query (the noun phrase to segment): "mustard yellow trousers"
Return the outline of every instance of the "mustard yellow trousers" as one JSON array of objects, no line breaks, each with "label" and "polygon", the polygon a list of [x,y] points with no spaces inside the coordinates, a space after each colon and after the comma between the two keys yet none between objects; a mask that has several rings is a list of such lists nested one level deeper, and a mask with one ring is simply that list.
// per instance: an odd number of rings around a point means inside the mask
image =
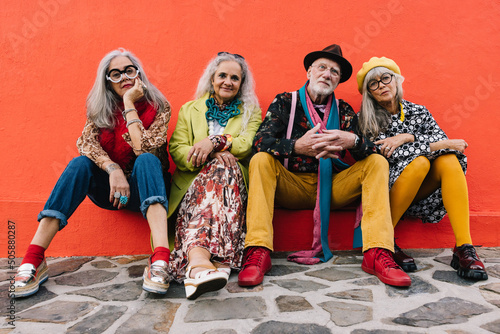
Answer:
[{"label": "mustard yellow trousers", "polygon": [[[314,209],[317,193],[317,173],[294,173],[289,171],[269,153],[259,152],[251,160],[249,170],[249,185],[247,211],[247,233],[245,241],[245,247],[254,246],[261,246],[273,250],[273,228],[272,224],[275,201],[281,207],[292,209]],[[389,168],[387,160],[379,154],[373,154],[343,171],[333,175],[331,209],[338,209],[352,202],[361,196],[363,213],[361,224],[363,240],[363,251],[373,248],[383,248],[394,252],[394,233],[391,216],[388,185],[389,173]]]}]

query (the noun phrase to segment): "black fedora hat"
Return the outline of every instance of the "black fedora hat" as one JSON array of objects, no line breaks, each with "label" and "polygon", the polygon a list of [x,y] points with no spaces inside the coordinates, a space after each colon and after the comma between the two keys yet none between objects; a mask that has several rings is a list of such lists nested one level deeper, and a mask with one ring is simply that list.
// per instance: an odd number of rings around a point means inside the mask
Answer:
[{"label": "black fedora hat", "polygon": [[333,45],[328,46],[321,51],[315,51],[308,54],[306,56],[304,59],[304,66],[307,71],[314,61],[320,58],[325,58],[330,59],[336,62],[340,65],[341,69],[341,77],[339,83],[344,82],[348,80],[352,74],[352,67],[350,63],[342,55],[342,51],[340,46],[336,44],[331,44]]}]

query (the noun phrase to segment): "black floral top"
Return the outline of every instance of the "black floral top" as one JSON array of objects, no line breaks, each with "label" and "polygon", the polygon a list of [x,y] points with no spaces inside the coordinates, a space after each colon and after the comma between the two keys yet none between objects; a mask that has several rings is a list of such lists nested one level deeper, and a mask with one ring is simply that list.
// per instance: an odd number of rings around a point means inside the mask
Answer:
[{"label": "black floral top", "polygon": [[[293,172],[312,172],[317,173],[319,161],[316,158],[293,153],[295,142],[313,127],[309,122],[303,108],[300,99],[297,95],[296,110],[293,127],[290,139],[285,139],[290,115],[292,97],[292,93],[283,93],[277,95],[269,107],[264,120],[256,134],[253,145],[253,149],[254,153],[261,152],[266,152],[272,155],[283,163],[285,158],[289,158],[289,170]],[[356,160],[360,160],[373,153],[376,153],[376,149],[373,143],[359,134],[357,123],[357,116],[350,105],[343,100],[339,100],[340,130],[348,131],[359,135],[362,140],[362,144],[356,149],[348,150],[351,156]],[[342,151],[340,156],[347,161],[351,160],[346,154],[346,151]]]}]

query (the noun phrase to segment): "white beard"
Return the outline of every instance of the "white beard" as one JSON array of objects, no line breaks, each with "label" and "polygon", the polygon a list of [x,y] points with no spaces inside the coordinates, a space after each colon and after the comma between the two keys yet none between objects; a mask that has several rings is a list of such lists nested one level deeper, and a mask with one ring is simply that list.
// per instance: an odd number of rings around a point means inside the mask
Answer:
[{"label": "white beard", "polygon": [[310,81],[309,86],[309,87],[315,95],[326,96],[333,94],[334,88],[330,87],[319,87],[321,86],[317,83],[314,83]]}]

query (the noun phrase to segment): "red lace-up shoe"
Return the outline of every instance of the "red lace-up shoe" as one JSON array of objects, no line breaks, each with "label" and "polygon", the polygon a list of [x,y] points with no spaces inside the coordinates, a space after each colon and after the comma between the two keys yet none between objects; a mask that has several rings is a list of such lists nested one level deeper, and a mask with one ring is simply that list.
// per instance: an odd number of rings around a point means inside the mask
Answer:
[{"label": "red lace-up shoe", "polygon": [[372,248],[365,252],[363,258],[362,267],[363,271],[373,275],[376,275],[383,283],[394,286],[411,286],[411,279],[395,262],[391,252],[382,248]]},{"label": "red lace-up shoe", "polygon": [[271,251],[269,249],[262,247],[257,246],[253,247],[248,247],[245,255],[243,261],[242,269],[238,276],[238,284],[241,286],[254,286],[262,283],[265,274],[270,271],[272,266],[271,262],[270,253]]},{"label": "red lace-up shoe", "polygon": [[485,266],[480,260],[477,254],[475,248],[469,244],[465,244],[459,247],[455,247],[453,251],[453,256],[451,266],[456,270],[458,275],[462,277],[477,280],[487,280],[488,276],[485,270]]}]

